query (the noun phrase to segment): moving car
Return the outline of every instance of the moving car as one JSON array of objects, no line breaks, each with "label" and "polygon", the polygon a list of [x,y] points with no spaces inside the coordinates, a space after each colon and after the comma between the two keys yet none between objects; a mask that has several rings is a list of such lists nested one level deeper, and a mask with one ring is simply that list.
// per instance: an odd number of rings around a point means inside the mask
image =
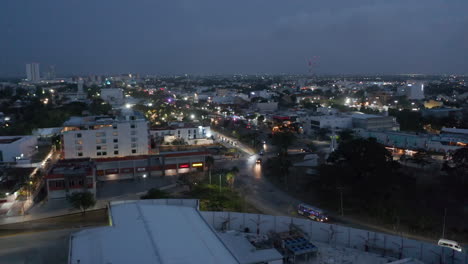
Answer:
[{"label": "moving car", "polygon": [[261,164],[262,163],[262,159],[260,158],[259,157],[256,161],[256,164]]},{"label": "moving car", "polygon": [[298,214],[307,217],[312,220],[320,222],[323,222],[328,221],[328,217],[327,216],[323,210],[306,204],[299,204],[297,208]]}]

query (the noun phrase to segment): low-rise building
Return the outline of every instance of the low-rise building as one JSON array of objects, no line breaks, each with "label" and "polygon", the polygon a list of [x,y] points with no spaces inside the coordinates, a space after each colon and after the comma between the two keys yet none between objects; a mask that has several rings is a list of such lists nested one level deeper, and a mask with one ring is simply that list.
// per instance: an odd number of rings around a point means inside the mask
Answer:
[{"label": "low-rise building", "polygon": [[134,156],[114,158],[107,158],[95,159],[97,179],[99,181],[120,180],[141,178],[157,176],[174,176],[199,170],[203,170],[205,166],[205,159],[209,154],[208,152],[195,150],[195,151],[162,152],[158,155],[150,155]]},{"label": "low-rise building", "polygon": [[301,118],[304,132],[305,134],[309,134],[316,130],[321,128],[336,129],[340,130],[343,129],[351,129],[353,126],[353,124],[351,116],[345,115],[341,116],[337,115],[319,115],[315,116],[308,116]]},{"label": "low-rise building", "polygon": [[283,263],[283,256],[274,247],[264,248],[257,248],[248,240],[246,235],[236,232],[217,232],[205,219],[199,210],[197,200],[166,200],[151,200],[114,202],[110,204],[109,215],[111,226],[102,227],[80,231],[70,237],[69,263],[104,263],[131,263],[184,263],[227,264],[231,263],[242,264],[256,263],[279,264]]},{"label": "low-rise building", "polygon": [[123,105],[124,101],[124,94],[123,89],[119,88],[105,88],[101,89],[100,94],[101,99],[113,106]]},{"label": "low-rise building", "polygon": [[395,117],[389,116],[383,116],[367,114],[357,113],[352,115],[352,123],[354,128],[358,128],[368,130],[388,130],[399,131],[399,125],[397,122]]},{"label": "low-rise building", "polygon": [[30,159],[35,152],[36,154],[37,140],[37,136],[0,136],[0,163],[4,162],[9,163],[18,162],[19,160],[23,160]]},{"label": "low-rise building", "polygon": [[72,193],[77,192],[89,191],[94,195],[96,195],[96,185],[95,164],[89,159],[75,159],[73,160],[60,160],[51,168],[45,177],[45,181],[49,199],[65,198]]},{"label": "low-rise building", "polygon": [[212,135],[210,126],[198,126],[191,124],[180,123],[169,127],[151,128],[149,132],[153,140],[157,142],[161,142],[167,144],[172,143],[174,140],[179,139],[189,144],[193,144],[194,145],[199,144],[203,144],[212,143],[211,138]]}]

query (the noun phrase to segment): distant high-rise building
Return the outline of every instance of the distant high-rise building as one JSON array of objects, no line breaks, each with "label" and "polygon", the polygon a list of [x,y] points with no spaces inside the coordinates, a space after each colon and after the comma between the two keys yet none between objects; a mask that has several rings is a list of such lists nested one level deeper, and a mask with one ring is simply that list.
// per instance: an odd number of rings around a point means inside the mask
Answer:
[{"label": "distant high-rise building", "polygon": [[84,88],[83,90],[84,80],[81,78],[79,78],[77,84],[78,90],[77,88],[77,93],[80,94],[84,94]]},{"label": "distant high-rise building", "polygon": [[50,65],[48,68],[47,77],[50,80],[54,80],[56,78],[55,67],[54,65]]},{"label": "distant high-rise building", "polygon": [[27,80],[31,82],[39,82],[40,80],[40,74],[39,67],[39,63],[28,63],[30,64],[26,64],[26,70]]}]

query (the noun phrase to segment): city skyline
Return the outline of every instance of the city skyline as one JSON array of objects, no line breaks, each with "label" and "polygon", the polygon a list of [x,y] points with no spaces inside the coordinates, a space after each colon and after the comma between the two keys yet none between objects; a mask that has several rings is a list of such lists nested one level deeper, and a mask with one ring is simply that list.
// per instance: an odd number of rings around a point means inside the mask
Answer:
[{"label": "city skyline", "polygon": [[313,3],[303,0],[294,4],[277,1],[258,1],[254,3],[223,3],[212,1],[204,1],[196,4],[188,1],[178,1],[167,3],[156,3],[147,1],[129,2],[119,1],[94,3],[90,1],[80,2],[62,2],[49,0],[41,3],[12,2],[2,4],[0,30],[7,41],[0,51],[0,76],[24,76],[24,65],[33,61],[46,65],[57,65],[57,74],[110,74],[129,72],[139,72],[143,74],[209,74],[262,73],[373,74],[393,74],[410,73],[433,74],[466,74],[468,70],[467,34],[468,22],[463,13],[468,3],[461,1],[452,1],[450,5],[436,1],[395,1],[388,3],[381,1],[364,1],[324,3]]}]

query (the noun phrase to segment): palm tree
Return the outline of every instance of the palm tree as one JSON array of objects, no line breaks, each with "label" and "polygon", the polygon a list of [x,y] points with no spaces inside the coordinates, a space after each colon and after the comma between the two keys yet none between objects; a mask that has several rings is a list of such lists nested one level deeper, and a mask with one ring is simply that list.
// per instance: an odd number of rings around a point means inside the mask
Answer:
[{"label": "palm tree", "polygon": [[226,180],[230,187],[230,189],[232,189],[234,184],[236,175],[240,172],[239,171],[238,167],[234,166],[226,175]]},{"label": "palm tree", "polygon": [[205,161],[205,163],[209,171],[209,183],[211,186],[211,171],[214,164],[214,158],[211,156],[206,156]]}]

